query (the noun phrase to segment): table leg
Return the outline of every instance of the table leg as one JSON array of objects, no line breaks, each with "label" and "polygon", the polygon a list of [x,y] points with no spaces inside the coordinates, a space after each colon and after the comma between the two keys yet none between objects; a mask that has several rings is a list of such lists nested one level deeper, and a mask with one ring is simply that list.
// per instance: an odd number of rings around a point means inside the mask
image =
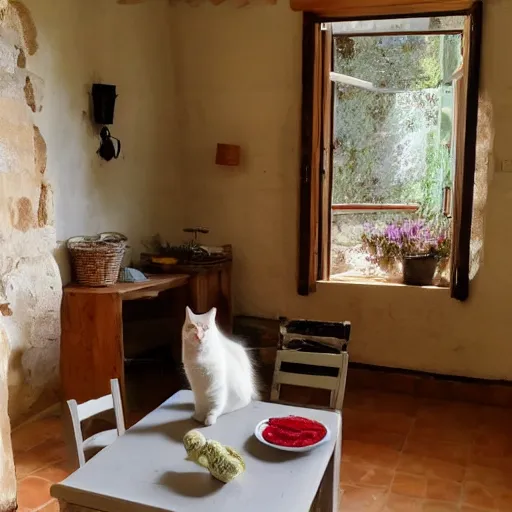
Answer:
[{"label": "table leg", "polygon": [[313,509],[314,512],[339,512],[340,508],[339,499],[340,480],[341,458],[341,447],[342,443],[341,434],[341,415],[337,435],[337,441],[322,481]]},{"label": "table leg", "polygon": [[341,418],[340,414],[340,422],[338,431],[337,440],[332,459],[334,465],[332,479],[332,489],[333,511],[338,512],[340,509],[340,505],[339,501],[340,495],[341,464],[342,437]]}]

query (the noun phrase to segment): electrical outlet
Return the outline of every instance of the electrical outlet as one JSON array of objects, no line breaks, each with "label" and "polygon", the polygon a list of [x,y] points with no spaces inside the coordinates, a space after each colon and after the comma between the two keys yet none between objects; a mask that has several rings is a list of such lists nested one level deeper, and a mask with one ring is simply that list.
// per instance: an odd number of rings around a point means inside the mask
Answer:
[{"label": "electrical outlet", "polygon": [[503,160],[501,166],[501,171],[507,173],[512,173],[512,159],[505,159],[507,160]]}]

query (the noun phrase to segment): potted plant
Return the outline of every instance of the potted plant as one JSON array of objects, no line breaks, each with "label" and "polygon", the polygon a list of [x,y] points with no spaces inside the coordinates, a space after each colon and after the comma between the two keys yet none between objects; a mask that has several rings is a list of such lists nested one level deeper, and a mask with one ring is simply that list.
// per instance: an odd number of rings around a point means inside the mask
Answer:
[{"label": "potted plant", "polygon": [[450,246],[449,238],[443,228],[427,224],[424,220],[407,220],[391,223],[382,228],[366,225],[362,237],[363,246],[368,253],[370,260],[386,270],[401,260],[403,267],[403,280],[405,284],[424,286],[431,285],[439,261],[448,261]]},{"label": "potted plant", "polygon": [[418,254],[414,254],[404,255],[403,260],[403,280],[404,284],[422,286],[428,286],[433,284],[433,279],[437,265],[437,261],[435,255],[431,253],[422,253]]},{"label": "potted plant", "polygon": [[394,270],[401,259],[400,254],[400,248],[395,235],[396,224],[389,224],[384,228],[380,228],[374,225],[369,224],[365,224],[362,237],[363,247],[368,253],[367,259],[378,266],[382,270],[389,273]]}]

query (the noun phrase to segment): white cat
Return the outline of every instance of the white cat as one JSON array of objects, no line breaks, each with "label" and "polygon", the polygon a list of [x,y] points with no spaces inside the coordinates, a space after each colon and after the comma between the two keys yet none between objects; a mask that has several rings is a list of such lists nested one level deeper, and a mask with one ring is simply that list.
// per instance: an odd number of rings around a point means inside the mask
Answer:
[{"label": "white cat", "polygon": [[246,406],[254,399],[258,398],[253,366],[250,359],[243,346],[229,339],[219,331],[215,322],[216,312],[215,307],[207,313],[199,315],[195,314],[187,307],[185,320],[182,331],[184,369],[195,397],[195,412],[194,419],[206,425],[213,425],[220,415],[231,412]]}]

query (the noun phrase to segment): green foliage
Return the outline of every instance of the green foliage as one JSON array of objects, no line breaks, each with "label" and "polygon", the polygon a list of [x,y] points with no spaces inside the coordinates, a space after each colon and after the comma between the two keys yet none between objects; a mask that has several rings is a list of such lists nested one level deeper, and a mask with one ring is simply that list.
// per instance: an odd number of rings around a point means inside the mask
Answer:
[{"label": "green foliage", "polygon": [[443,187],[447,186],[451,186],[452,178],[452,162],[449,150],[443,144],[439,144],[435,132],[430,132],[428,135],[426,159],[426,171],[421,183],[421,187],[423,191],[423,200],[421,204],[421,213],[423,217],[430,220],[438,217],[441,210],[442,192]]},{"label": "green foliage", "polygon": [[350,202],[359,203],[374,202],[376,199],[373,193],[375,182],[375,178],[372,172],[371,162],[365,161],[370,152],[367,147],[359,150],[354,147],[350,147],[346,152],[347,158],[343,166],[338,165],[334,171],[335,174],[333,182],[333,195],[336,203],[345,203]]},{"label": "green foliage", "polygon": [[374,36],[348,37],[344,36],[335,38],[335,71],[368,81],[378,87],[405,90],[417,90],[439,86],[442,75],[440,58],[441,36],[409,35],[403,36]]},{"label": "green foliage", "polygon": [[417,89],[423,89],[436,88],[441,84],[442,74],[440,57],[441,37],[423,36],[425,39],[425,50],[419,61],[419,65],[420,69],[418,74],[414,81],[414,84]]},{"label": "green foliage", "polygon": [[379,191],[380,185],[375,163],[384,143],[381,128],[388,116],[394,104],[394,97],[390,95],[380,95],[368,91],[352,88],[339,91],[337,106],[335,128],[336,132],[334,162],[333,199],[335,203],[354,202],[377,202],[384,199]]},{"label": "green foliage", "polygon": [[[442,187],[451,180],[451,164],[449,151],[445,146],[451,140],[451,121],[450,108],[442,109],[441,85],[447,70],[457,65],[457,51],[460,55],[460,36],[408,36],[335,37],[335,71],[368,81],[378,87],[403,90],[401,94],[378,93],[336,83],[333,170],[333,203],[400,203],[417,202],[422,205],[422,215],[430,220],[440,212]],[[444,58],[447,54],[450,61],[447,65]]]},{"label": "green foliage", "polygon": [[423,201],[421,206],[422,210],[422,215],[428,217],[436,211],[439,211],[439,201],[438,197],[440,192],[439,181],[439,153],[437,146],[436,133],[432,130],[427,136],[426,169],[425,175],[421,181],[421,187],[423,191]]},{"label": "green foliage", "polygon": [[459,68],[462,63],[461,42],[461,35],[447,35],[444,37],[443,56],[443,80],[447,82],[451,81],[451,78],[455,71]]},{"label": "green foliage", "polygon": [[450,142],[452,137],[452,126],[451,111],[449,112],[444,109],[441,113],[441,127],[440,125],[441,143],[446,144]]}]

